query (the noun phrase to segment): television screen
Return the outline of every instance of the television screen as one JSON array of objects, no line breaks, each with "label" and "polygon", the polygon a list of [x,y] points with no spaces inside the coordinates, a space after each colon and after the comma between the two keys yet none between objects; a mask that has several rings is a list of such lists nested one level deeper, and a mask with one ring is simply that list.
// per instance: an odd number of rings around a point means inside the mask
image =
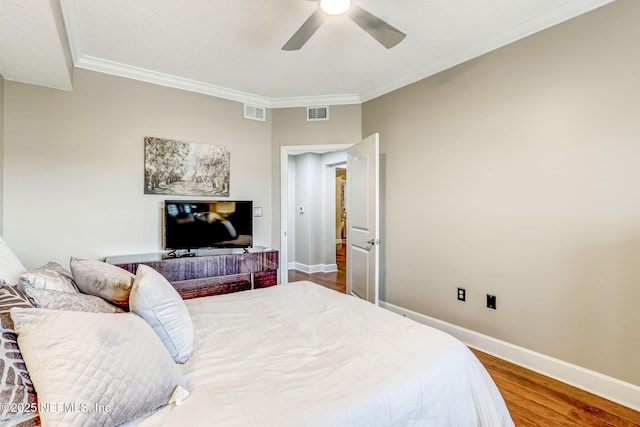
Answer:
[{"label": "television screen", "polygon": [[188,249],[221,248],[246,248],[252,246],[252,226],[253,214],[252,201],[182,201],[166,200],[164,207],[164,248],[169,250]]}]

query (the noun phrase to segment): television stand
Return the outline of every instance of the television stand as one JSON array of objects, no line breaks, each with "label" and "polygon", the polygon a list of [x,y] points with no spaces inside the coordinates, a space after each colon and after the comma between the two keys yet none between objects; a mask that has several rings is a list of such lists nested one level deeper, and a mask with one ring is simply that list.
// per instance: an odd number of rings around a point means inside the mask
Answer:
[{"label": "television stand", "polygon": [[212,295],[216,295],[276,285],[277,281],[278,258],[279,254],[277,250],[262,248],[251,248],[243,250],[234,250],[217,253],[209,251],[201,253],[194,252],[188,256],[172,256],[168,253],[157,253],[106,257],[106,262],[120,267],[135,274],[138,266],[144,264],[154,269],[164,276],[176,289],[183,299],[187,299]]}]

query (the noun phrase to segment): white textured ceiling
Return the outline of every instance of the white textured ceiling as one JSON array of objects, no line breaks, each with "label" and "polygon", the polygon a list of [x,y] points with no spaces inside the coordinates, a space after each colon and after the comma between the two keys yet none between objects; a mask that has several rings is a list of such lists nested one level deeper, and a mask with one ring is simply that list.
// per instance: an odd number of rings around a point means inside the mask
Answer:
[{"label": "white textured ceiling", "polygon": [[55,1],[31,0],[0,0],[0,73],[5,79],[61,89],[68,90],[72,89],[71,78],[72,64],[59,6]]},{"label": "white textured ceiling", "polygon": [[71,86],[70,56],[77,67],[123,76],[273,108],[310,105],[360,103],[376,97],[610,2],[604,0],[352,0],[359,5],[407,34],[406,39],[388,51],[346,17],[335,17],[326,22],[299,51],[284,51],[280,49],[316,8],[317,2],[302,0],[0,0],[0,72],[6,79],[69,90]]}]

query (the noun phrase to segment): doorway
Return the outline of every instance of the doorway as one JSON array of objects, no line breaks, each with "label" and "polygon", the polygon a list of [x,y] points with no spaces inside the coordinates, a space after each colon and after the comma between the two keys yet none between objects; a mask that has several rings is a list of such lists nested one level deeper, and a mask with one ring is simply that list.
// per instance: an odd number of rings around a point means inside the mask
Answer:
[{"label": "doorway", "polygon": [[347,171],[345,165],[339,165],[333,168],[335,183],[334,202],[335,224],[335,264],[336,268],[334,271],[318,272],[310,272],[301,270],[294,268],[289,268],[288,273],[288,281],[308,280],[342,293],[346,293],[346,233],[347,213],[345,197],[347,178]]},{"label": "doorway", "polygon": [[[281,206],[280,283],[286,283],[291,280],[308,280],[312,273],[315,281],[323,280],[323,274],[327,282],[340,285],[339,271],[336,256],[338,230],[336,219],[336,177],[338,168],[345,169],[345,161],[332,162],[332,153],[341,154],[346,158],[345,150],[352,144],[316,146],[289,146],[281,147]],[[309,169],[317,166],[323,171],[320,178],[308,175]],[[305,185],[317,185],[314,192],[305,191]],[[304,167],[296,168],[296,158],[303,159]],[[310,196],[306,200],[300,194]],[[290,280],[289,270],[293,276]],[[322,160],[316,162],[316,157]],[[321,198],[323,203],[317,203]],[[316,184],[309,184],[312,180]]]},{"label": "doorway", "polygon": [[344,291],[346,294],[346,262],[347,220],[347,213],[345,196],[347,183],[347,171],[346,167],[335,167],[336,189],[336,255],[337,275],[336,279],[341,291],[344,284]]}]

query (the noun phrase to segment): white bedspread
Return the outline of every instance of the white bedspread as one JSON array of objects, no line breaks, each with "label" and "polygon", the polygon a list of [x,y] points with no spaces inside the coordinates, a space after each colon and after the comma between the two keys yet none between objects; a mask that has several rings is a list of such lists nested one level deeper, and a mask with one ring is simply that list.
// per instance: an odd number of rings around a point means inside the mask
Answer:
[{"label": "white bedspread", "polygon": [[186,300],[195,328],[195,351],[183,368],[190,395],[181,406],[168,406],[133,424],[143,426],[189,425],[200,426],[447,426],[513,426],[512,421],[501,396],[485,369],[467,347],[451,336],[355,298],[338,293],[309,282],[296,282],[268,288],[218,296]]}]

